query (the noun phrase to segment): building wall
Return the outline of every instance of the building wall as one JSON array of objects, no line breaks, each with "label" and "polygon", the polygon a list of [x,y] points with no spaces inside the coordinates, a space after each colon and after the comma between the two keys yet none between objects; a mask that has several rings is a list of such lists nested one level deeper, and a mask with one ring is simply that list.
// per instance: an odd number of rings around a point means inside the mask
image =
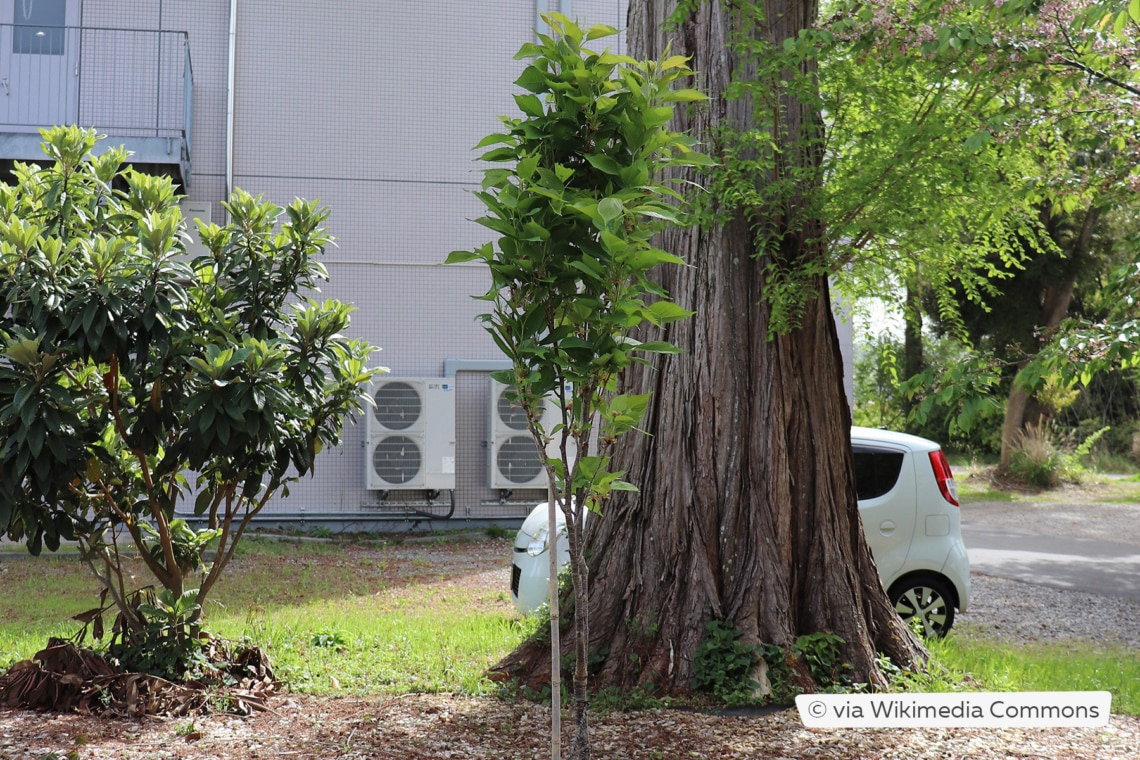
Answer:
[{"label": "building wall", "polygon": [[225,152],[227,93],[229,0],[70,0],[81,3],[81,25],[89,28],[163,30],[186,32],[189,38],[194,81],[194,114],[192,130],[192,182],[185,195],[192,200],[212,203],[212,219],[220,221],[222,210],[220,203],[225,197]]},{"label": "building wall", "polygon": [[[482,266],[441,266],[450,251],[475,247],[490,238],[486,229],[469,221],[483,210],[471,193],[482,180],[474,144],[500,127],[499,115],[518,113],[512,97],[523,64],[513,59],[518,47],[532,39],[537,15],[535,0],[484,0],[474,3],[445,0],[342,0],[330,3],[293,0],[242,0],[238,3],[233,157],[234,185],[283,205],[295,197],[318,198],[331,210],[329,226],[338,243],[323,259],[331,276],[321,293],[355,305],[351,333],[382,348],[375,360],[394,376],[439,377],[447,360],[494,360],[501,356],[475,318],[484,308],[472,296],[486,291],[489,280]],[[184,26],[190,33],[195,76],[194,180],[188,197],[201,201],[220,201],[225,185],[225,101],[228,1],[165,0],[156,24]],[[488,488],[489,379],[485,372],[462,372],[453,379],[456,395],[456,514],[478,516],[523,515],[541,491],[512,494],[522,505],[501,504],[500,494]],[[315,477],[294,486],[288,499],[271,503],[266,512],[304,516],[309,519],[400,514],[400,509],[379,509],[378,495],[365,489],[366,453],[364,424],[349,426],[342,447],[321,454]],[[574,16],[622,28],[625,22],[625,0],[579,0],[566,9]]]}]

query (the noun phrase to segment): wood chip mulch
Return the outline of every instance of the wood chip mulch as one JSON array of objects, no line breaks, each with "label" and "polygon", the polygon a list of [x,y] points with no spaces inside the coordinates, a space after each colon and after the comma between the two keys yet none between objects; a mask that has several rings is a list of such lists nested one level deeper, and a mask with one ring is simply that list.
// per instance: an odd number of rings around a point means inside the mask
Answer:
[{"label": "wood chip mulch", "polygon": [[[108,719],[79,715],[0,709],[0,759],[15,760],[262,760],[273,758],[338,758],[342,760],[525,758],[549,757],[549,709],[533,704],[492,699],[423,694],[388,698],[336,699],[289,696],[275,700],[269,710],[244,717],[215,715],[175,718]],[[793,709],[749,715],[709,715],[672,709],[597,715],[592,722],[592,755],[599,759],[744,758],[925,758],[1050,758],[1110,760],[1140,758],[1140,717],[1113,716],[1108,727],[1093,729],[1048,729],[806,730]]]}]

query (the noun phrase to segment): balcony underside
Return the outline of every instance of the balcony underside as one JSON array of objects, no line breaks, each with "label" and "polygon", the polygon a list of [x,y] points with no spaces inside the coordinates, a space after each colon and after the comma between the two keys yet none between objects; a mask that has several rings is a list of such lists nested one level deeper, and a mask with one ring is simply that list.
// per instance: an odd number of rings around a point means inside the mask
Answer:
[{"label": "balcony underside", "polygon": [[[132,154],[128,160],[136,169],[149,173],[170,175],[184,192],[190,186],[191,174],[186,146],[181,138],[171,137],[112,136],[98,142],[94,153],[99,154],[112,147],[122,145]],[[0,161],[9,165],[13,162],[42,162],[47,159],[41,148],[41,139],[39,133],[19,132],[5,132],[0,125]]]}]

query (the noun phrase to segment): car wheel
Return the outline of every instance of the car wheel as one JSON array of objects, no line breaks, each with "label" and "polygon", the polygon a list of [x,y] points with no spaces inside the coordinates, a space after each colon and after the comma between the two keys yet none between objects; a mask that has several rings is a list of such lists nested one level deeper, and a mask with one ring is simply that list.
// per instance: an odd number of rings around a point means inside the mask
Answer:
[{"label": "car wheel", "polygon": [[900,617],[909,624],[919,626],[917,629],[926,637],[942,637],[952,628],[955,613],[951,588],[945,580],[930,576],[918,576],[898,582],[892,587],[889,597]]}]

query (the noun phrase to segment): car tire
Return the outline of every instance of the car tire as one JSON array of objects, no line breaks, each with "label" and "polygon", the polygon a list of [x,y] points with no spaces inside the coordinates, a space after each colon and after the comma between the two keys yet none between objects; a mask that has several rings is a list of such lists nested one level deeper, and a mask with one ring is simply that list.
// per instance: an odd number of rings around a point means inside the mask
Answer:
[{"label": "car tire", "polygon": [[917,629],[926,637],[942,638],[953,626],[955,613],[953,592],[949,582],[942,578],[930,575],[920,575],[902,579],[892,586],[889,595],[890,600],[900,617],[910,625],[916,617],[921,627]]}]

